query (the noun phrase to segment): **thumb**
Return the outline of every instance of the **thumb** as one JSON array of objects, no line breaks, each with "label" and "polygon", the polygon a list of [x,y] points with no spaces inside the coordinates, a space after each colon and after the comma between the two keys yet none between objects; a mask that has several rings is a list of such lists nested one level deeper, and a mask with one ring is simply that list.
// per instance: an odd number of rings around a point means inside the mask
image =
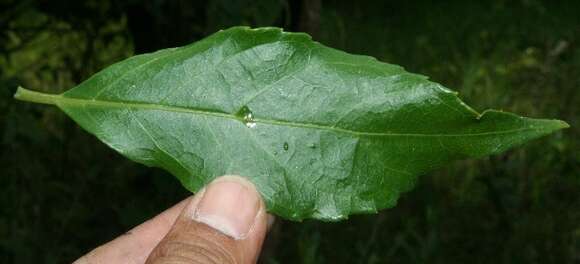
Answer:
[{"label": "thumb", "polygon": [[222,263],[226,264],[255,263],[259,254],[267,228],[267,216],[263,201],[253,185],[247,180],[238,176],[224,176],[215,180],[195,195],[189,204],[183,210],[171,229],[149,256],[146,263],[151,264],[163,264],[168,263],[177,264],[194,263],[199,264]]}]

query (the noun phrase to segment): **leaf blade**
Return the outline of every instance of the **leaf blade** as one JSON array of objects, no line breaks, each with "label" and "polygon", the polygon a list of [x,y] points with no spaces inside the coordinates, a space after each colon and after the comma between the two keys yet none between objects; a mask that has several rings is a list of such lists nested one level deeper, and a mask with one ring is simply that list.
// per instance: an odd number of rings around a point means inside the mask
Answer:
[{"label": "leaf blade", "polygon": [[151,166],[162,167],[176,176],[186,188],[195,191],[218,175],[237,174],[247,177],[255,183],[262,194],[270,211],[289,219],[316,218],[326,220],[340,220],[354,213],[371,212],[394,205],[400,194],[412,188],[417,175],[438,167],[451,160],[499,153],[524,142],[566,127],[564,122],[556,120],[536,120],[491,110],[479,114],[459,100],[455,93],[419,75],[408,73],[398,66],[379,62],[372,57],[352,55],[325,47],[313,41],[305,34],[287,33],[275,28],[253,29],[239,27],[223,31],[191,45],[133,57],[108,68],[61,95],[35,95],[19,89],[15,96],[22,99],[57,105],[78,123],[114,149],[133,160]]}]

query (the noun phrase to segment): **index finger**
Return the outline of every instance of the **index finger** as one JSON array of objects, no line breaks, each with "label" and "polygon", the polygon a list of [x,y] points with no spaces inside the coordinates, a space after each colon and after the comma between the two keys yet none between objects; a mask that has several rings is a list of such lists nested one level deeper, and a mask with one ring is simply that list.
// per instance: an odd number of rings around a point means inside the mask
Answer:
[{"label": "index finger", "polygon": [[126,233],[107,243],[98,247],[77,260],[72,264],[105,263],[144,263],[151,252],[171,228],[177,218],[183,209],[193,197],[189,197],[151,219],[135,227]]}]

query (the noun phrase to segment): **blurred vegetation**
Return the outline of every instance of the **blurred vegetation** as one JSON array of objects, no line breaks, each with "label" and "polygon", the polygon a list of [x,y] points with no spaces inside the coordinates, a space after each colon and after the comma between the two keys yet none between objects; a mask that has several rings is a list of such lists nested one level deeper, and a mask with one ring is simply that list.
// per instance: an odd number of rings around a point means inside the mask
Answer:
[{"label": "blurred vegetation", "polygon": [[481,160],[462,161],[420,178],[415,189],[401,198],[398,207],[373,215],[353,216],[350,220],[336,223],[278,221],[268,239],[261,261],[269,263],[580,263],[580,1],[503,0],[481,1],[371,1],[210,0],[206,1],[158,0],[145,2],[134,0],[92,0],[82,1],[46,0],[2,0],[0,4],[0,263],[68,263],[90,249],[115,237],[187,196],[187,192],[167,173],[130,162],[82,130],[56,108],[17,102],[11,99],[17,85],[55,93],[69,89],[104,67],[131,55],[190,43],[220,29],[235,25],[265,26],[274,25],[293,31],[307,31],[324,44],[354,53],[367,54],[429,76],[434,80],[460,92],[462,98],[477,109],[498,108],[533,117],[552,117],[569,121],[571,128],[504,154]]}]

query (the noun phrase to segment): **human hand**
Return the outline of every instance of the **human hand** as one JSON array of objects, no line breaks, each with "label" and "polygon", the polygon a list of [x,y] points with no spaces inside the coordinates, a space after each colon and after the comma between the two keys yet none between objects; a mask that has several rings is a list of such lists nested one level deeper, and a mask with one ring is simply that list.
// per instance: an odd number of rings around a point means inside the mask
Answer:
[{"label": "human hand", "polygon": [[181,264],[192,263],[198,264],[221,263],[227,264],[240,263],[255,263],[259,255],[268,225],[268,218],[263,201],[253,185],[247,180],[238,176],[224,176],[215,180],[192,197],[190,197],[112,241],[97,248],[73,263],[78,264],[115,263]]}]

